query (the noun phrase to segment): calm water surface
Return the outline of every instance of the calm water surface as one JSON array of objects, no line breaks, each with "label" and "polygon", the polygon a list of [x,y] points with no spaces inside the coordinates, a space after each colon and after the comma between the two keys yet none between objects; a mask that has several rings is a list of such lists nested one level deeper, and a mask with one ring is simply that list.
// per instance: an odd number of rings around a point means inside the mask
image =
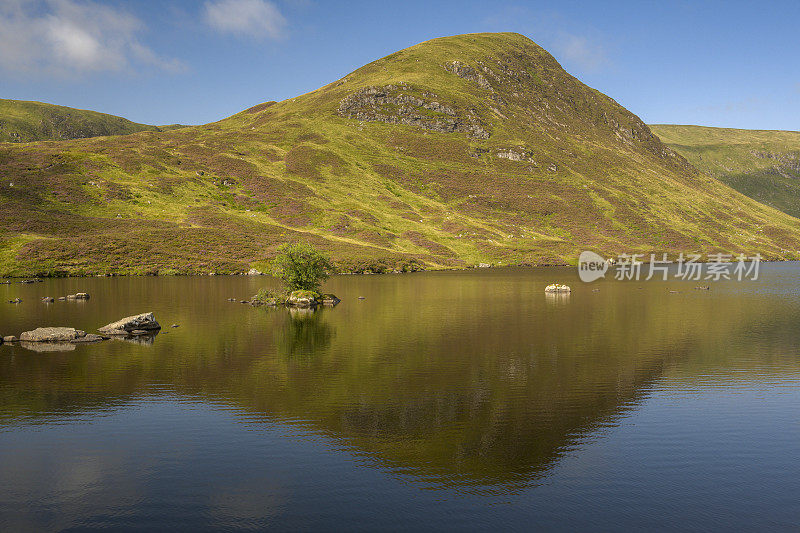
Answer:
[{"label": "calm water surface", "polygon": [[[227,530],[272,528],[284,530],[468,529],[625,530],[800,530],[800,265],[778,264],[763,267],[760,281],[711,283],[711,291],[697,291],[692,282],[579,282],[571,269],[526,269],[336,277],[325,286],[344,300],[338,307],[304,315],[228,302],[229,297],[245,299],[272,280],[260,277],[59,279],[31,285],[0,285],[0,334],[9,335],[39,326],[70,326],[89,331],[124,316],[152,310],[165,328],[149,345],[115,340],[58,352],[34,352],[20,346],[0,346],[0,530]],[[41,296],[59,296],[78,291],[91,292],[91,301],[40,303]],[[555,280],[573,285],[571,297],[546,297],[542,288]],[[15,296],[24,299],[18,306],[4,303]]]}]

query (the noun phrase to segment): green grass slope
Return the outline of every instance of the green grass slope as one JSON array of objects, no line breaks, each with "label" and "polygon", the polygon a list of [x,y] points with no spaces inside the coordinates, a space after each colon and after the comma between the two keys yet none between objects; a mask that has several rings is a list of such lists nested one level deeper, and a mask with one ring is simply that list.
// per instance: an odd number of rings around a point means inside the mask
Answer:
[{"label": "green grass slope", "polygon": [[281,242],[306,240],[330,252],[341,266],[355,270],[427,266],[464,267],[483,262],[501,265],[571,263],[584,248],[606,253],[703,251],[758,252],[770,258],[797,257],[800,221],[747,198],[690,165],[662,143],[639,119],[608,97],[570,77],[546,51],[522,35],[506,33],[465,35],[431,40],[382,58],[316,91],[281,102],[267,102],[215,123],[170,131],[22,145],[0,144],[0,264],[6,274],[47,269],[78,273],[233,272],[262,264]]},{"label": "green grass slope", "polygon": [[144,131],[159,131],[163,129],[174,129],[175,126],[159,127],[135,123],[121,117],[102,113],[37,102],[0,99],[0,142],[26,142],[46,140],[60,140],[115,135],[124,135]]},{"label": "green grass slope", "polygon": [[676,125],[651,125],[651,129],[668,146],[683,156],[697,168],[729,185],[738,191],[758,201],[781,210],[795,217],[800,217],[800,132],[786,131],[749,130]]}]

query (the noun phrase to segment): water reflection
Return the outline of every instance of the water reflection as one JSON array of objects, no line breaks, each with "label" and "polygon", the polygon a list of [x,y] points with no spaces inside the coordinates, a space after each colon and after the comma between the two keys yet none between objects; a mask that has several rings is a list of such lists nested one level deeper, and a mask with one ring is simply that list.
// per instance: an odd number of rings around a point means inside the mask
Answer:
[{"label": "water reflection", "polygon": [[160,332],[158,330],[144,334],[132,335],[115,335],[111,336],[111,340],[126,342],[132,344],[143,346],[152,346],[155,342],[157,336]]},{"label": "water reflection", "polygon": [[334,330],[324,317],[326,311],[322,308],[315,309],[311,308],[288,308],[289,320],[286,320],[277,337],[276,342],[277,351],[285,357],[306,356],[312,356],[323,353],[330,345],[334,334]]},{"label": "water reflection", "polygon": [[74,351],[76,347],[75,344],[69,343],[39,342],[20,341],[19,344],[21,347],[31,351],[42,353],[49,352],[63,352]]},{"label": "water reflection", "polygon": [[[84,413],[145,395],[153,385],[166,386],[180,396],[231,406],[241,415],[301,425],[346,445],[352,454],[369,456],[385,466],[428,485],[465,488],[492,486],[505,493],[518,491],[540,478],[584,438],[633,409],[665,374],[751,362],[754,371],[797,376],[800,333],[793,326],[800,315],[798,301],[734,287],[676,293],[662,283],[639,288],[622,282],[576,287],[571,295],[544,295],[542,290],[554,274],[520,271],[338,278],[331,289],[345,299],[336,309],[307,310],[261,309],[224,303],[240,280],[149,279],[126,295],[119,287],[140,280],[107,280],[89,288],[94,295],[85,312],[68,323],[87,328],[144,308],[152,308],[161,321],[183,324],[153,345],[154,337],[129,339],[153,348],[118,342],[78,347],[72,353],[10,358],[20,352],[13,347],[0,350],[0,392],[6,429],[57,413]],[[248,285],[242,294],[256,292]]]}]

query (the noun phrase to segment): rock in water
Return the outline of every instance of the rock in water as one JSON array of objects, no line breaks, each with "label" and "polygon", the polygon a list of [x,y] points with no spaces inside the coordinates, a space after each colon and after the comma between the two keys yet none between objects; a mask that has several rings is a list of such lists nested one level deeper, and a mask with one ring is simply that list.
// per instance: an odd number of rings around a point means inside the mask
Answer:
[{"label": "rock in water", "polygon": [[161,329],[161,327],[154,317],[152,313],[145,313],[137,315],[130,316],[109,324],[98,329],[99,333],[110,335],[126,335],[135,330],[143,330],[153,332]]},{"label": "rock in water", "polygon": [[18,338],[14,336],[7,336],[3,337],[3,342],[6,343],[11,343],[18,342]]},{"label": "rock in water", "polygon": [[316,292],[304,290],[298,290],[291,293],[286,301],[286,305],[290,307],[309,308],[317,306],[320,295]]},{"label": "rock in water", "polygon": [[84,331],[66,327],[44,327],[29,331],[23,332],[20,336],[20,341],[29,342],[72,342],[87,336]]},{"label": "rock in water", "polygon": [[44,297],[43,299],[42,297],[42,302],[47,303],[52,303],[56,300],[52,297]]},{"label": "rock in water", "polygon": [[551,284],[546,287],[545,290],[546,293],[570,293],[571,289],[569,286],[561,284]]},{"label": "rock in water", "polygon": [[324,294],[322,297],[322,301],[323,305],[330,306],[336,306],[341,301],[339,298],[332,294]]}]

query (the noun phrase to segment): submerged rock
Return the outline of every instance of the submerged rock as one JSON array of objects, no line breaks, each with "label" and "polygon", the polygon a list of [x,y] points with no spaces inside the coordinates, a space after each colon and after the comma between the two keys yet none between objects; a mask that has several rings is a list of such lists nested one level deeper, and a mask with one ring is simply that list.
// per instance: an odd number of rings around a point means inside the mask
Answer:
[{"label": "submerged rock", "polygon": [[135,330],[142,330],[151,333],[161,329],[161,327],[154,317],[151,312],[127,317],[106,325],[98,329],[98,332],[109,335],[128,335]]}]

